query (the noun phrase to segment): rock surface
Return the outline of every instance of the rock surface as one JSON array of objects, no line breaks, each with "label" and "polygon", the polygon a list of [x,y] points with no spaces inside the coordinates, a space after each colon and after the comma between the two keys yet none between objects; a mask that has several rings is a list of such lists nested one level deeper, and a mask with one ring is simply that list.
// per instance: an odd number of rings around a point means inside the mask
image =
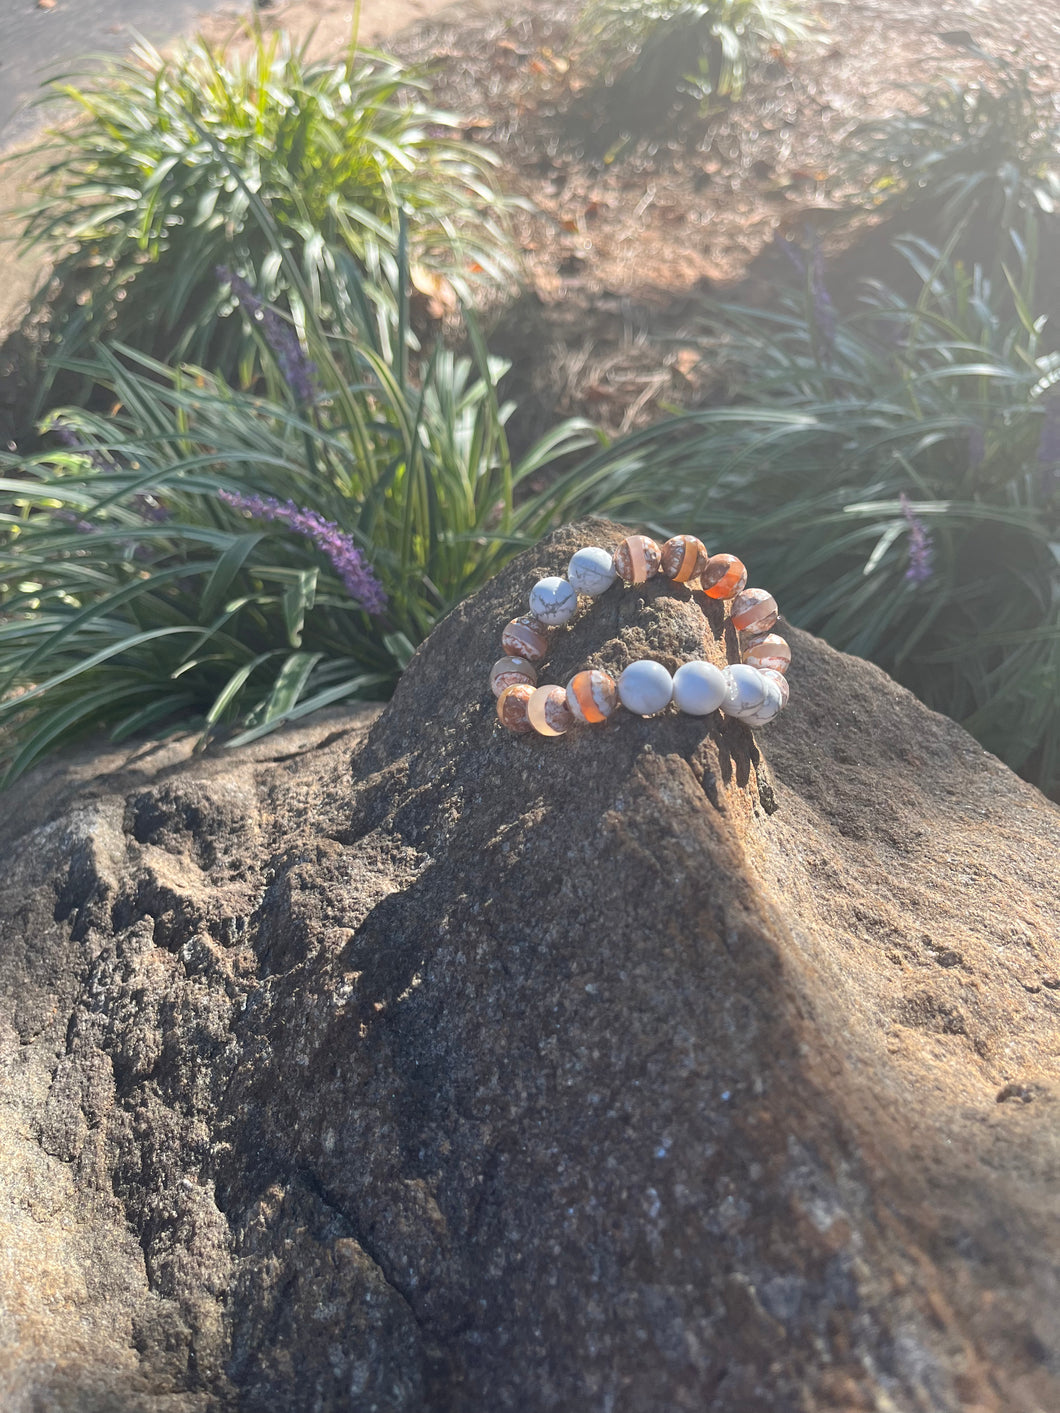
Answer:
[{"label": "rock surface", "polygon": [[[864,1409],[1040,1413],[1060,1407],[1060,1145],[1060,811],[874,668],[793,631],[792,706],[756,742],[740,723],[628,717],[554,741],[510,737],[496,728],[486,680],[500,630],[540,574],[561,572],[574,547],[618,539],[617,527],[580,526],[537,547],[448,618],[416,656],[388,709],[339,712],[236,752],[194,757],[190,742],[81,755],[43,767],[4,798],[0,838],[0,1406],[15,1413],[89,1413],[344,1410],[385,1413],[818,1413]],[[671,665],[701,650],[703,615],[684,590],[656,585],[612,592],[555,640],[554,679],[650,653]]]}]

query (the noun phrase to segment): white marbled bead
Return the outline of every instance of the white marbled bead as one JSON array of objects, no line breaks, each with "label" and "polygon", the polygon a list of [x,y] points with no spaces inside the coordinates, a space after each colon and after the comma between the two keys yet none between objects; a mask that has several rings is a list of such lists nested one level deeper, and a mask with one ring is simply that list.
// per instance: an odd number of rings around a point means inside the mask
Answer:
[{"label": "white marbled bead", "polygon": [[765,667],[760,668],[762,676],[768,681],[775,682],[780,692],[783,706],[787,706],[790,691],[789,684],[786,677],[779,671]]},{"label": "white marbled bead", "polygon": [[712,663],[696,660],[685,663],[677,669],[673,679],[673,700],[678,709],[686,713],[699,716],[707,715],[721,707],[726,699],[729,685],[722,671]]},{"label": "white marbled bead", "polygon": [[652,660],[639,660],[632,663],[622,672],[617,684],[619,698],[627,710],[642,716],[651,716],[663,710],[671,700],[673,692],[673,680],[669,672],[659,663]]},{"label": "white marbled bead", "polygon": [[577,593],[595,597],[601,595],[615,582],[617,575],[613,567],[611,552],[601,548],[593,546],[580,549],[572,557],[568,565],[567,578]]},{"label": "white marbled bead", "polygon": [[756,668],[743,664],[735,664],[724,669],[723,674],[727,681],[727,694],[722,706],[727,716],[735,716],[742,719],[762,705],[766,697],[766,681]]},{"label": "white marbled bead", "polygon": [[566,579],[555,576],[549,576],[538,581],[531,591],[529,598],[530,612],[541,622],[549,626],[554,626],[566,623],[573,617],[577,610],[577,595],[574,589]]},{"label": "white marbled bead", "polygon": [[741,719],[747,724],[753,727],[757,727],[765,725],[772,721],[780,712],[784,705],[784,696],[779,686],[773,681],[767,680],[765,685],[766,693],[763,703],[753,711],[742,714]]}]

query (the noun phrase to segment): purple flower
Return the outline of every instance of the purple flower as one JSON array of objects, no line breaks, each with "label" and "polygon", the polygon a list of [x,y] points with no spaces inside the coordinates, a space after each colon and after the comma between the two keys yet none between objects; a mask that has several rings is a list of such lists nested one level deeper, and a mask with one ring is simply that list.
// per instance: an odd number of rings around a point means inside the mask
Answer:
[{"label": "purple flower", "polygon": [[806,251],[797,244],[777,234],[774,238],[774,243],[788,259],[803,280],[808,279],[814,329],[823,344],[826,360],[834,350],[837,326],[837,316],[835,306],[825,283],[825,270],[823,253],[816,237],[812,235],[808,260]]},{"label": "purple flower", "polygon": [[85,457],[96,470],[105,469],[105,464],[102,458],[84,444],[74,429],[60,422],[55,424],[51,428],[52,433],[61,445]]},{"label": "purple flower", "polygon": [[933,542],[923,523],[915,514],[906,495],[902,493],[900,497],[901,511],[909,527],[908,562],[904,578],[911,583],[924,583],[932,577],[933,569]]},{"label": "purple flower", "polygon": [[276,359],[281,375],[297,401],[307,404],[313,400],[315,393],[314,378],[317,370],[304,351],[293,327],[262,301],[243,277],[223,266],[217,266],[215,273],[220,283],[228,284],[250,320],[261,325],[265,337]]},{"label": "purple flower", "polygon": [[257,519],[285,524],[296,533],[311,541],[330,561],[350,595],[369,613],[377,616],[385,612],[387,597],[374,572],[350,536],[341,531],[335,523],[325,519],[315,511],[298,507],[293,501],[281,502],[274,498],[221,491],[217,494],[222,502]]}]

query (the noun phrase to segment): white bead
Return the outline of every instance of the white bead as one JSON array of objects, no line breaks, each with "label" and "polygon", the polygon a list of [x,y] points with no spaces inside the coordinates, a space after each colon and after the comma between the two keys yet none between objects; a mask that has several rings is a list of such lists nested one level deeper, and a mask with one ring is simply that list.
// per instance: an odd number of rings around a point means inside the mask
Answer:
[{"label": "white bead", "polygon": [[747,724],[756,727],[766,725],[775,718],[783,708],[784,702],[783,694],[780,687],[774,682],[766,681],[766,694],[764,702],[752,712],[745,713],[741,717]]},{"label": "white bead", "polygon": [[650,660],[639,660],[630,664],[619,677],[617,687],[620,700],[629,711],[642,716],[651,716],[663,710],[671,701],[673,690],[673,680],[668,672],[660,663]]},{"label": "white bead", "polygon": [[765,702],[766,694],[766,681],[758,670],[745,664],[735,664],[724,669],[723,675],[727,680],[727,693],[723,708],[727,715],[742,718],[748,713],[752,713]]},{"label": "white bead", "polygon": [[577,551],[570,560],[566,577],[577,593],[595,597],[604,593],[615,581],[617,576],[613,567],[611,553],[599,547],[586,547]]},{"label": "white bead", "polygon": [[710,714],[722,705],[727,695],[729,685],[722,671],[711,663],[697,660],[688,662],[679,667],[673,678],[673,700],[678,709],[686,713],[699,716]]},{"label": "white bead", "polygon": [[542,623],[553,626],[568,622],[577,611],[577,595],[575,590],[567,580],[556,576],[549,576],[538,581],[531,591],[529,598],[530,612]]}]

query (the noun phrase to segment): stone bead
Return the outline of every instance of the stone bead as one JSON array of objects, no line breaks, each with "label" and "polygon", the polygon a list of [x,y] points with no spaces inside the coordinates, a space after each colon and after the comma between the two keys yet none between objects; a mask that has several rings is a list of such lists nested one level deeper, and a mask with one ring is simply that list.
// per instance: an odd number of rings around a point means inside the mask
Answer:
[{"label": "stone bead", "polygon": [[781,694],[782,706],[786,706],[789,699],[790,689],[786,677],[776,670],[767,668],[760,668],[761,674],[768,681],[774,682]]},{"label": "stone bead", "polygon": [[536,689],[527,683],[506,687],[497,699],[497,712],[498,718],[504,727],[515,734],[526,734],[532,732],[533,728],[527,714],[529,700]]},{"label": "stone bead", "polygon": [[617,575],[613,565],[611,553],[601,548],[593,546],[580,549],[572,557],[568,565],[567,579],[577,593],[595,597],[601,595],[616,581]]},{"label": "stone bead", "polygon": [[723,675],[727,680],[727,693],[723,708],[727,715],[744,718],[746,714],[754,712],[766,699],[766,681],[757,669],[743,664],[735,664],[724,669]]},{"label": "stone bead", "polygon": [[684,663],[673,676],[673,700],[678,709],[688,714],[699,716],[707,715],[721,707],[727,695],[729,685],[722,671],[712,663],[697,660]]},{"label": "stone bead", "polygon": [[779,714],[785,704],[781,691],[774,682],[767,680],[765,684],[765,697],[762,704],[754,710],[741,715],[741,719],[747,724],[755,728],[768,724]]},{"label": "stone bead", "polygon": [[596,669],[580,671],[567,683],[566,694],[568,705],[575,719],[586,724],[598,724],[612,715],[617,704],[617,689],[614,679],[606,672]]},{"label": "stone bead", "polygon": [[504,652],[511,657],[519,657],[534,663],[540,662],[544,657],[548,649],[548,641],[547,628],[531,615],[524,615],[513,620],[503,629],[501,643]]},{"label": "stone bead", "polygon": [[613,563],[615,571],[626,583],[636,585],[643,584],[658,571],[661,560],[661,550],[658,544],[648,536],[635,535],[623,540],[614,552]]},{"label": "stone bead", "polygon": [[577,593],[566,579],[554,575],[540,579],[534,586],[529,597],[529,605],[532,615],[547,626],[555,626],[569,622],[577,610]]},{"label": "stone bead", "polygon": [[747,580],[746,570],[741,561],[731,554],[716,554],[709,559],[701,577],[701,585],[708,597],[724,600],[735,597],[745,588]]},{"label": "stone bead", "polygon": [[787,642],[779,635],[767,632],[754,637],[745,643],[744,654],[744,662],[761,670],[769,669],[779,674],[785,674],[791,661],[791,649]]},{"label": "stone bead", "polygon": [[490,674],[490,687],[496,697],[506,688],[518,684],[528,684],[536,687],[537,675],[535,667],[528,660],[513,656],[504,656],[493,665]]},{"label": "stone bead", "polygon": [[639,660],[630,664],[620,675],[617,685],[618,694],[622,703],[629,711],[642,716],[651,716],[663,710],[671,700],[673,692],[673,681],[669,672],[659,663],[652,660]]},{"label": "stone bead", "polygon": [[567,731],[573,723],[573,715],[568,705],[565,689],[557,685],[551,684],[537,687],[533,692],[527,704],[527,717],[533,729],[539,734],[552,737],[561,735]]},{"label": "stone bead", "polygon": [[778,612],[776,601],[768,591],[751,587],[738,594],[732,603],[731,620],[735,628],[742,633],[756,634],[765,633],[777,622]]},{"label": "stone bead", "polygon": [[674,537],[666,541],[661,550],[661,573],[675,582],[684,583],[701,575],[706,567],[709,557],[707,550],[700,540],[694,536],[685,534]]}]

